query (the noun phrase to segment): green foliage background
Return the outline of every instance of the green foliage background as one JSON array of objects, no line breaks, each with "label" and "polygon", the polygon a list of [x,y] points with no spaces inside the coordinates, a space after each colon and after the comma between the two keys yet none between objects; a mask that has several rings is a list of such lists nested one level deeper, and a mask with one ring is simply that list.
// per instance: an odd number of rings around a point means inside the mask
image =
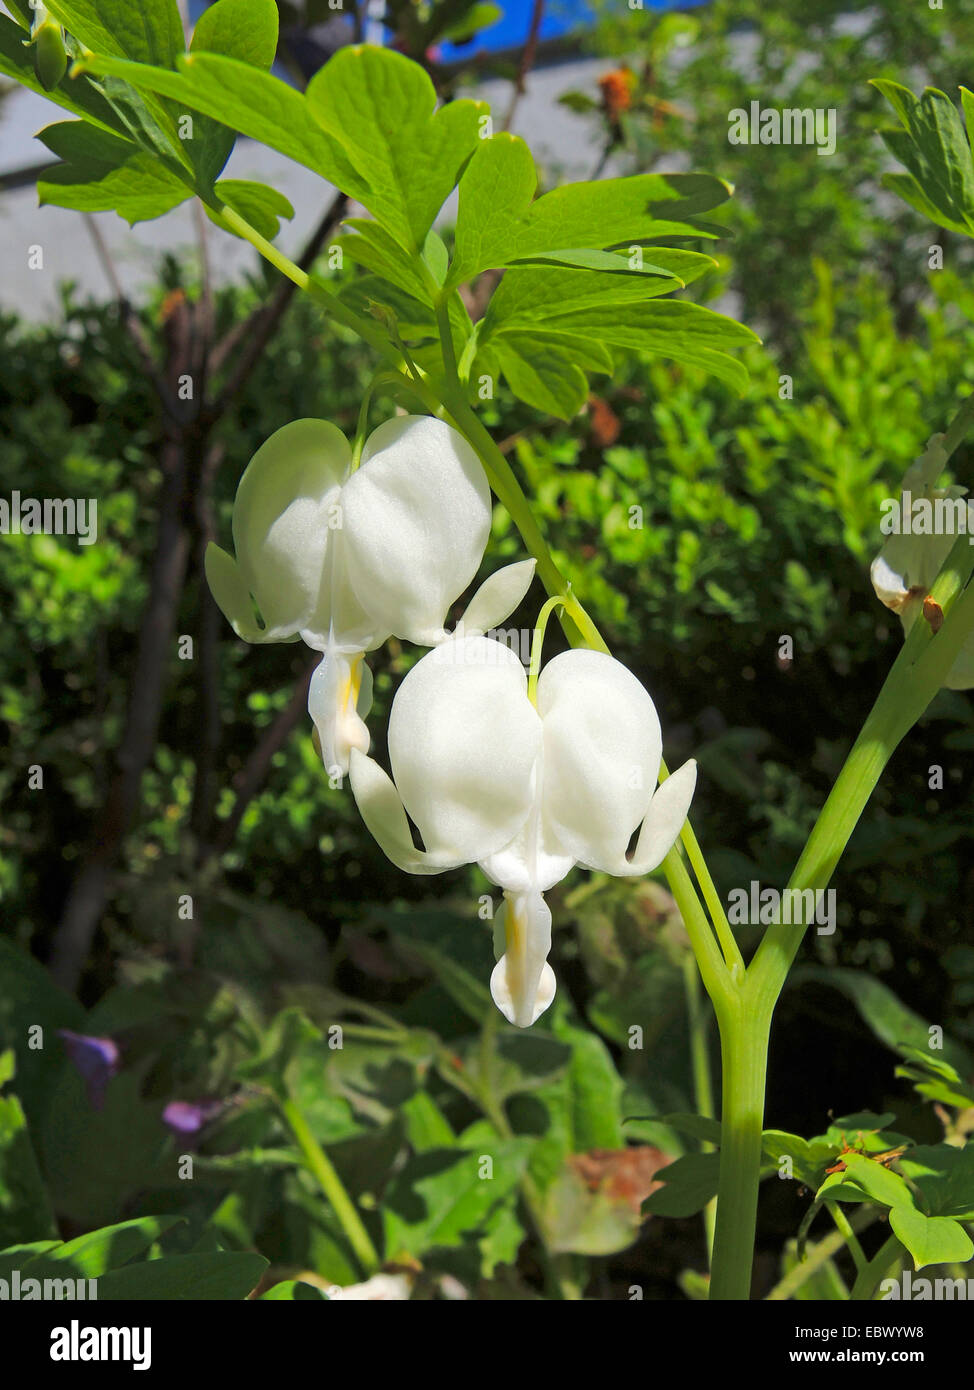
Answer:
[{"label": "green foliage background", "polygon": [[[278,1279],[309,1271],[320,1286],[353,1282],[362,1271],[296,1152],[274,1096],[293,1095],[346,1183],[383,1255],[412,1269],[417,1297],[441,1294],[447,1274],[482,1298],[534,1297],[560,1286],[615,1297],[635,1279],[651,1298],[692,1295],[705,1258],[696,1202],[641,1223],[624,1191],[582,1178],[572,1156],[633,1145],[702,1159],[704,1201],[712,1172],[695,1133],[645,1117],[697,1110],[687,1045],[686,942],[664,890],[573,875],[553,896],[558,1004],[528,1037],[497,1026],[484,987],[493,955],[479,900],[490,888],[473,870],[431,882],[398,875],[363,831],[348,792],[329,790],[304,720],[275,755],[228,851],[203,869],[190,822],[198,744],[199,670],[172,651],[161,732],[78,1001],[57,993],[40,967],[91,832],[122,726],[158,520],[159,434],[153,395],[114,305],[81,302],[69,288],[55,325],[0,319],[0,492],[98,498],[99,544],[81,549],[68,538],[2,537],[0,557],[0,1026],[18,1049],[18,1114],[0,1120],[27,1187],[0,1189],[5,1244],[49,1240],[169,1213],[185,1222],[122,1235],[124,1262],[147,1250],[189,1260],[204,1291],[214,1253],[259,1251]],[[509,452],[562,566],[619,657],[648,684],[662,716],[670,765],[696,755],[702,770],[693,819],[722,893],[753,880],[782,885],[901,640],[868,584],[881,500],[974,384],[974,303],[967,246],[880,192],[882,102],[866,78],[923,70],[948,91],[972,51],[974,6],[965,0],[932,17],[923,9],[717,2],[696,14],[697,44],[684,64],[654,22],[607,3],[599,42],[634,63],[647,101],[600,134],[639,170],[675,151],[737,185],[734,199],[718,215],[736,235],[697,298],[735,294],[734,313],[765,337],[746,354],[752,382],[740,398],[695,371],[659,361],[628,366],[599,382],[600,399],[572,422],[542,419],[503,392],[481,415]],[[808,939],[803,987],[785,994],[773,1050],[769,1123],[804,1134],[826,1130],[829,1114],[888,1109],[885,1125],[935,1143],[941,1127],[890,1051],[914,1015],[945,1027],[963,1079],[974,1047],[974,870],[967,761],[974,745],[970,699],[944,691],[890,766],[841,866],[837,933]],[[220,423],[217,533],[225,541],[238,475],[258,444],[288,419],[319,414],[353,432],[368,367],[368,353],[299,298],[289,309],[238,404]],[[234,779],[307,668],[303,647],[246,648],[220,629],[218,821],[231,813]],[[727,111],[758,94],[764,104],[837,107],[838,153],[727,144]],[[53,1035],[59,1026],[118,1040],[124,1063],[97,1113]],[[180,1183],[161,1108],[172,1099],[225,1101],[198,1144],[196,1182]],[[763,1211],[759,1270],[766,1291],[808,1204],[792,1184],[772,1184]],[[139,317],[151,341],[164,334],[172,291],[198,292],[191,267],[168,264]],[[391,644],[376,660],[375,731],[413,654]],[[218,294],[217,322],[238,323],[272,283],[262,275]],[[208,599],[195,567],[183,597],[176,632],[197,634]],[[499,509],[487,569],[522,555],[517,535]],[[43,1019],[50,1038],[41,1054],[22,1053],[23,1029]],[[470,1164],[487,1152],[499,1176],[486,1190]],[[971,483],[974,448],[954,457],[958,480]],[[733,69],[744,26],[750,56],[747,78]],[[945,270],[928,271],[930,243],[944,245]],[[26,769],[44,766],[44,792],[28,790]],[[182,893],[194,895],[192,924],[176,914]],[[931,766],[944,767],[944,790],[928,790]],[[335,1022],[347,1024],[344,1048],[328,1045]],[[684,112],[658,120],[650,97]],[[633,1021],[645,1028],[644,1049],[630,1047]],[[784,635],[794,639],[794,661],[778,660]]]}]

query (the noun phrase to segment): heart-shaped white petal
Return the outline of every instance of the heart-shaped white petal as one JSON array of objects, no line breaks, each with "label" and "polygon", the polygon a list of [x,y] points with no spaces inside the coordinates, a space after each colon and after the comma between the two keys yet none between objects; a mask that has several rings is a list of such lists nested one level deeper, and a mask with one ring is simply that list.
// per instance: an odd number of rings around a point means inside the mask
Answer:
[{"label": "heart-shaped white petal", "polygon": [[340,521],[340,493],[352,459],[348,441],[338,428],[327,421],[302,418],[276,431],[257,451],[240,480],[233,512],[233,533],[237,564],[244,584],[255,597],[269,631],[283,636],[307,630],[317,635],[323,648],[329,628],[329,580],[327,552]]},{"label": "heart-shaped white petal", "polygon": [[648,810],[658,776],[662,747],[659,719],[649,693],[624,665],[605,653],[580,648],[555,657],[542,671],[537,688],[538,710],[544,726],[544,819],[547,842],[587,867],[612,871],[610,867],[623,859],[631,837]]},{"label": "heart-shaped white petal", "polygon": [[342,505],[347,574],[358,599],[384,631],[428,647],[443,639],[447,609],[477,573],[489,535],[491,515],[490,494],[484,471],[473,449],[457,431],[436,417],[405,416],[386,421],[373,432],[363,450],[361,466],[342,490]]},{"label": "heart-shaped white petal", "polygon": [[531,810],[532,770],[541,750],[541,723],[526,694],[526,675],[516,656],[503,644],[480,637],[449,640],[426,655],[408,674],[397,693],[389,720],[388,742],[392,770],[404,804],[430,851],[450,854],[465,862],[477,862],[510,843]]}]

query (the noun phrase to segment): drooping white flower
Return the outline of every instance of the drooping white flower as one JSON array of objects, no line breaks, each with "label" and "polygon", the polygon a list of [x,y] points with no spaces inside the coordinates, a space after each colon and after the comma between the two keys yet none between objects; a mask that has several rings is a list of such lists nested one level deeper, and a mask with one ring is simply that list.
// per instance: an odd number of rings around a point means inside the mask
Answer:
[{"label": "drooping white flower", "polygon": [[[696,766],[692,759],[657,788],[662,748],[660,723],[650,695],[626,667],[605,653],[578,649],[558,655],[542,670],[533,703],[523,665],[507,646],[479,635],[454,639],[423,657],[404,679],[391,708],[388,743],[394,782],[375,762],[356,750],[351,755],[351,785],[366,824],[390,859],[407,872],[430,874],[473,862],[505,892],[502,925],[506,946],[490,978],[493,1000],[512,1024],[527,1027],[552,1003],[556,982],[548,961],[552,917],[543,896],[576,865],[617,875],[642,875],[657,867],[674,843],[686,817],[695,784]],[[425,850],[415,848],[406,812],[422,834]],[[639,836],[631,859],[626,853],[636,830]]]},{"label": "drooping white flower", "polygon": [[[947,461],[942,434],[932,436],[923,455],[906,470],[896,508],[890,511],[889,524],[895,528],[871,565],[870,577],[878,599],[899,616],[907,635],[923,610],[923,604],[962,527],[957,524],[960,511],[968,534],[974,536],[974,498],[964,503],[966,489],[957,485],[945,489],[934,486]],[[944,683],[950,689],[967,689],[974,686],[974,637],[961,650]]]},{"label": "drooping white flower", "polygon": [[[369,736],[364,721],[372,701],[371,675],[362,657],[392,635],[428,647],[446,639],[446,610],[476,575],[490,531],[491,500],[483,469],[473,450],[456,430],[435,417],[403,416],[382,423],[364,444],[360,466],[354,470],[351,445],[339,429],[325,420],[302,419],[282,427],[257,451],[240,480],[233,512],[234,559],[213,543],[206,550],[206,576],[215,599],[239,637],[254,644],[301,639],[324,655],[311,680],[308,707],[318,731],[325,767],[347,773],[350,749],[369,750]],[[468,609],[486,627],[503,622],[530,586],[534,561],[507,567],[484,583]],[[263,627],[254,618],[253,599],[263,619]]]}]

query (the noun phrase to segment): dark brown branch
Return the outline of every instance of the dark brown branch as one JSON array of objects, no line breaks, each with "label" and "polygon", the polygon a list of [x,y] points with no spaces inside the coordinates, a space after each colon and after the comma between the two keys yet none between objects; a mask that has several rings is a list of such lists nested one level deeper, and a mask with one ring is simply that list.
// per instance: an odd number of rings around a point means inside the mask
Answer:
[{"label": "dark brown branch", "polygon": [[117,274],[100,229],[92,215],[87,213],[82,215],[88,227],[100,263],[105,273],[117,302],[121,321],[137,352],[143,372],[152,384],[167,415],[173,420],[179,420],[182,414],[179,401],[169,385],[152,352],[138,316],[126,295]]},{"label": "dark brown branch", "polygon": [[199,855],[208,833],[216,796],[216,763],[221,734],[219,645],[223,619],[205,580],[205,554],[207,546],[215,537],[212,497],[213,480],[224,456],[223,444],[214,444],[207,451],[195,491],[195,518],[197,534],[196,564],[199,583],[197,634],[197,662],[199,701],[199,736],[196,746],[195,772],[190,822]]},{"label": "dark brown branch", "polygon": [[284,744],[307,710],[308,693],[312,675],[321,658],[317,653],[297,686],[287,706],[281,710],[266,730],[235,780],[236,798],[229,817],[221,824],[206,858],[218,858],[230,847],[249,803],[261,788],[274,756]]},{"label": "dark brown branch", "polygon": [[519,101],[525,90],[526,79],[533,67],[536,56],[539,32],[544,13],[545,0],[534,0],[529,29],[521,56],[511,100],[502,128],[505,132],[510,130]]},{"label": "dark brown branch", "polygon": [[176,618],[190,552],[190,534],[183,520],[183,498],[187,467],[186,447],[183,439],[171,437],[163,442],[161,461],[163,480],[157,545],[152,570],[149,601],[143,615],[122,743],[117,751],[107,798],[93,834],[85,865],[71,887],[54,939],[50,962],[53,977],[66,989],[76,990],[107,897],[112,869],[138,804],[142,774],[156,746],[167,662],[171,657]]}]

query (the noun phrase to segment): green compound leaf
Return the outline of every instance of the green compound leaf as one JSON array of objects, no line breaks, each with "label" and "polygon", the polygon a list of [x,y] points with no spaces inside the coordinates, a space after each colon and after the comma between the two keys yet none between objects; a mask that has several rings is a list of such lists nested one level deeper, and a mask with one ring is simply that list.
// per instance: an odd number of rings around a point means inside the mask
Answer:
[{"label": "green compound leaf", "polygon": [[498,268],[557,252],[572,255],[586,248],[601,250],[667,236],[714,236],[714,232],[693,221],[695,214],[718,205],[729,197],[730,187],[716,178],[700,175],[639,175],[628,178],[564,185],[532,202],[538,181],[534,161],[526,144],[515,136],[500,134],[480,143],[460,181],[455,257],[447,283],[451,287],[468,280],[483,269]]},{"label": "green compound leaf", "polygon": [[820,1198],[856,1201],[869,1200],[887,1207],[914,1206],[913,1195],[905,1180],[879,1162],[860,1153],[850,1152],[841,1154],[841,1159],[845,1165],[844,1171],[827,1176],[816,1194]]},{"label": "green compound leaf", "polygon": [[[592,344],[579,343],[577,354],[574,339],[545,337],[539,334],[511,333],[498,338],[492,347],[489,355],[477,361],[474,376],[494,374],[487,367],[500,372],[516,397],[540,411],[568,421],[582,408],[588,396],[588,385],[584,367],[590,365]],[[599,370],[611,372],[611,361],[600,366]]]},{"label": "green compound leaf", "polygon": [[415,256],[408,254],[388,231],[377,222],[369,219],[349,218],[343,223],[353,233],[336,238],[335,242],[356,263],[385,279],[422,303],[433,306],[430,288],[418,269]]},{"label": "green compound leaf", "polygon": [[[82,43],[99,54],[85,54],[81,65],[100,63],[106,97],[135,148],[115,151],[114,167],[103,167],[109,150],[103,146],[100,162],[72,161],[49,177],[45,200],[90,211],[114,208],[131,223],[160,215],[194,191],[208,196],[234,145],[235,130],[179,101],[179,93],[156,92],[142,78],[154,69],[178,80],[177,62],[194,60],[182,57],[182,28],[174,37],[156,13],[143,32],[131,28],[132,7],[126,7],[128,18],[118,16],[109,5],[93,13],[91,6],[66,3],[64,21]],[[273,62],[277,38],[277,12],[272,0],[220,0],[202,16],[193,38],[194,54],[212,48],[255,71]],[[271,237],[278,230],[277,215],[287,215],[281,205],[271,210],[266,194],[260,200],[260,230]],[[150,168],[135,150],[146,152],[158,169]],[[181,181],[187,189],[178,197],[176,185]],[[242,192],[249,206],[255,201]]]},{"label": "green compound leaf", "polygon": [[[715,266],[712,258],[694,252],[653,247],[652,257],[655,264],[634,272],[607,274],[598,271],[532,268],[515,268],[508,271],[490,300],[480,331],[482,343],[495,333],[538,326],[549,327],[552,312],[561,316],[593,307],[641,301],[669,293],[678,286],[687,284]],[[626,262],[617,259],[618,269],[625,272]]]},{"label": "green compound leaf", "polygon": [[744,391],[748,378],[747,369],[729,353],[747,344],[759,341],[749,329],[731,319],[692,303],[680,301],[651,301],[592,307],[549,316],[550,330],[640,352],[648,352],[705,370],[737,391]]},{"label": "green compound leaf", "polygon": [[389,1259],[403,1252],[417,1255],[434,1248],[456,1248],[472,1236],[483,1234],[491,1227],[493,1214],[513,1195],[527,1164],[533,1141],[526,1137],[500,1139],[485,1126],[477,1124],[458,1138],[462,1148],[432,1149],[412,1155],[385,1193],[383,1202],[384,1248]]},{"label": "green compound leaf", "polygon": [[900,1207],[891,1210],[889,1220],[893,1232],[913,1257],[915,1267],[918,1271],[927,1265],[968,1261],[974,1254],[974,1243],[959,1222],[949,1218],[926,1216],[914,1208]]},{"label": "green compound leaf", "polygon": [[337,144],[312,116],[304,96],[279,79],[235,58],[204,52],[194,52],[177,60],[177,71],[92,54],[86,55],[81,65],[85,71],[118,77],[137,89],[161,94],[185,110],[199,111],[297,161],[357,198],[367,190]]},{"label": "green compound leaf", "polygon": [[[883,183],[941,226],[974,237],[974,168],[968,136],[972,122],[969,118],[967,130],[955,105],[945,93],[928,87],[919,99],[900,84],[880,80],[873,83],[891,103],[904,129],[881,132],[887,146],[909,173],[886,175]],[[962,90],[965,118],[971,114],[970,93],[965,99]]]},{"label": "green compound leaf", "polygon": [[38,202],[89,212],[115,211],[131,224],[161,216],[190,197],[192,191],[186,182],[151,155],[138,149],[133,143],[81,121],[59,123],[44,129],[38,138],[64,162],[48,170],[38,182]]},{"label": "green compound leaf", "polygon": [[433,222],[477,144],[481,118],[489,109],[482,103],[459,99],[437,110],[435,89],[425,70],[399,53],[367,45],[342,48],[310,82],[306,93],[308,109],[326,132],[342,148],[358,176],[359,189],[354,194],[408,251],[419,251]]}]

